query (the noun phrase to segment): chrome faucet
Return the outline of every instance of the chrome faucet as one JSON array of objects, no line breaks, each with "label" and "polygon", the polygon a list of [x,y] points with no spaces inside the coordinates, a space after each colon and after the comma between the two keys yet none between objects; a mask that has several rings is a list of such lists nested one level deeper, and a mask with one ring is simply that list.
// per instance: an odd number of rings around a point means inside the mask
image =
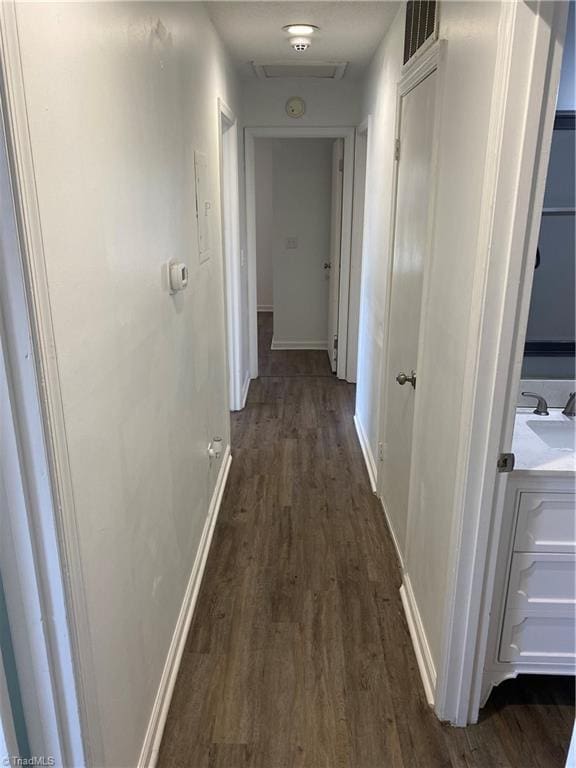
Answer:
[{"label": "chrome faucet", "polygon": [[527,397],[533,397],[537,399],[537,404],[535,410],[532,412],[537,415],[549,416],[548,406],[545,398],[538,394],[530,392],[521,392],[522,396]]},{"label": "chrome faucet", "polygon": [[564,415],[573,417],[576,416],[576,392],[571,392],[569,396],[568,400],[562,412]]}]

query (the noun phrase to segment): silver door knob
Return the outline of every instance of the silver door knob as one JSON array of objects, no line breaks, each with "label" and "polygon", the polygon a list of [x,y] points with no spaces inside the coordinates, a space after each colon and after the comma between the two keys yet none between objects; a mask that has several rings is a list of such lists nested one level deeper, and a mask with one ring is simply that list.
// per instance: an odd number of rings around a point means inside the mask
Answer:
[{"label": "silver door knob", "polygon": [[412,370],[410,376],[409,376],[402,372],[396,376],[396,381],[402,386],[406,384],[406,383],[410,383],[415,390],[416,386],[416,374],[414,370]]},{"label": "silver door knob", "polygon": [[323,264],[325,270],[331,269],[331,263],[329,262],[325,262],[324,265]]}]

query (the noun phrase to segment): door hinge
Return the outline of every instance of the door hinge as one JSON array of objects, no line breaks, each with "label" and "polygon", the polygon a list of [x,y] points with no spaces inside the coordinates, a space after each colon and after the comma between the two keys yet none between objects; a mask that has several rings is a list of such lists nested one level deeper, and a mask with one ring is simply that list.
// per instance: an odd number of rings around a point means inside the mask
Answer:
[{"label": "door hinge", "polygon": [[395,142],[394,157],[395,161],[399,161],[400,157],[400,148],[401,144],[400,143],[400,139],[396,139]]},{"label": "door hinge", "polygon": [[514,468],[515,464],[515,457],[514,453],[501,453],[498,458],[497,463],[497,468],[499,473],[505,473],[512,472]]},{"label": "door hinge", "polygon": [[340,158],[339,161],[339,171],[342,172],[343,172],[344,168],[344,162],[343,158]]},{"label": "door hinge", "polygon": [[338,353],[338,337],[336,334],[333,339],[333,359],[334,363],[337,363]]}]

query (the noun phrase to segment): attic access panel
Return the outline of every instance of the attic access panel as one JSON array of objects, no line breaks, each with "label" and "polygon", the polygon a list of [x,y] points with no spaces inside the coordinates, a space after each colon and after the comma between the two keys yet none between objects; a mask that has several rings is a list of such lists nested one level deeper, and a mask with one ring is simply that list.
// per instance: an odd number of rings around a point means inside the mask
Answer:
[{"label": "attic access panel", "polygon": [[275,62],[267,63],[251,62],[256,76],[260,79],[293,78],[311,78],[340,80],[344,75],[347,66],[347,62],[306,62],[302,63],[286,62]]}]

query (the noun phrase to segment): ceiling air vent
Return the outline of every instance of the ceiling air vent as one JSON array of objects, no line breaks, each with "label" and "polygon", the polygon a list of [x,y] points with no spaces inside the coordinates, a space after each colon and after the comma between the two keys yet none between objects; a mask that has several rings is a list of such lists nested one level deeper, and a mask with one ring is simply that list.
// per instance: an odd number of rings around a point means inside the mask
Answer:
[{"label": "ceiling air vent", "polygon": [[405,37],[403,61],[405,65],[423,45],[428,40],[437,36],[437,4],[436,0],[408,0],[406,8]]},{"label": "ceiling air vent", "polygon": [[256,76],[260,79],[293,78],[315,78],[336,80],[340,80],[343,76],[347,66],[347,62],[305,62],[301,63],[287,62],[261,63],[251,62]]}]

